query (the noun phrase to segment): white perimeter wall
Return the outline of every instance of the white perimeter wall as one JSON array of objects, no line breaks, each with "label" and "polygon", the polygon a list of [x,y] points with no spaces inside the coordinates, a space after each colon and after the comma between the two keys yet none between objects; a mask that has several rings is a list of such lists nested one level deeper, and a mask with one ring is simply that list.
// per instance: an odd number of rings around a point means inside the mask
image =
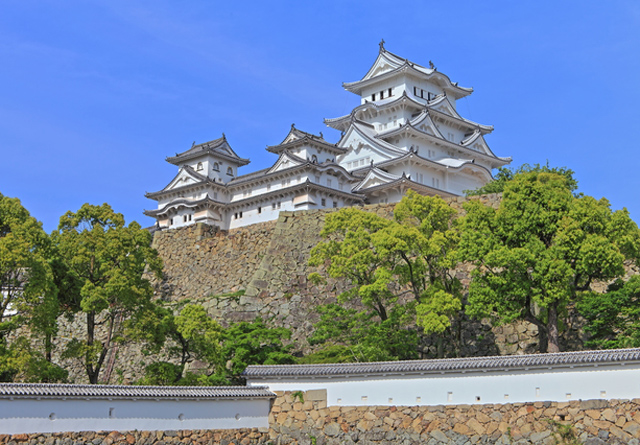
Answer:
[{"label": "white perimeter wall", "polygon": [[368,406],[375,405],[436,405],[506,403],[600,399],[623,399],[640,398],[640,365],[598,367],[536,370],[478,372],[468,373],[428,374],[421,376],[354,377],[349,379],[340,378],[299,381],[258,380],[247,383],[268,386],[271,391],[289,391],[319,389],[327,389],[328,405]]},{"label": "white perimeter wall", "polygon": [[35,399],[0,399],[0,434],[34,433],[80,431],[170,430],[193,429],[222,429],[268,427],[270,399],[228,400],[121,400],[51,399],[47,398]]}]

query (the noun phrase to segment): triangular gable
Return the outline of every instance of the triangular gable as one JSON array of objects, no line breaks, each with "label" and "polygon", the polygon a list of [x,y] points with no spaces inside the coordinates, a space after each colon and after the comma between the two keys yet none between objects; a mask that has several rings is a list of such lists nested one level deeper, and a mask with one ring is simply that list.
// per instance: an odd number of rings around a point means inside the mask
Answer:
[{"label": "triangular gable", "polygon": [[473,134],[461,142],[461,145],[465,147],[486,155],[490,156],[495,158],[496,157],[489,147],[480,131],[476,129]]},{"label": "triangular gable", "polygon": [[397,157],[397,153],[402,152],[397,149],[392,151],[381,146],[381,144],[369,137],[362,131],[352,124],[347,131],[344,136],[339,142],[339,146],[353,152],[358,152],[363,149],[372,151],[384,159],[390,159]]},{"label": "triangular gable", "polygon": [[387,184],[397,180],[401,178],[401,176],[393,175],[382,170],[374,167],[369,170],[369,171],[360,183],[359,183],[351,190],[354,192],[377,186]]},{"label": "triangular gable", "polygon": [[409,122],[412,127],[426,134],[444,139],[444,137],[435,124],[432,119],[427,110],[425,110]]},{"label": "triangular gable", "polygon": [[298,158],[285,151],[280,156],[274,164],[266,173],[272,173],[278,171],[284,170],[301,165],[306,162]]},{"label": "triangular gable", "polygon": [[214,151],[215,152],[237,159],[241,161],[246,161],[239,157],[236,153],[231,147],[223,133],[223,137],[213,142],[216,143],[209,143],[201,144]]},{"label": "triangular gable", "polygon": [[403,62],[396,57],[392,57],[388,55],[389,53],[385,51],[381,51],[372,66],[361,80],[362,81],[367,80],[380,75],[394,70],[402,66]]},{"label": "triangular gable", "polygon": [[464,120],[457,112],[451,103],[446,95],[443,95],[438,98],[436,103],[429,106],[429,108],[440,112],[458,119]]},{"label": "triangular gable", "polygon": [[177,175],[171,180],[169,184],[162,189],[162,191],[166,191],[193,184],[205,182],[207,178],[195,172],[191,167],[187,166],[182,166]]}]

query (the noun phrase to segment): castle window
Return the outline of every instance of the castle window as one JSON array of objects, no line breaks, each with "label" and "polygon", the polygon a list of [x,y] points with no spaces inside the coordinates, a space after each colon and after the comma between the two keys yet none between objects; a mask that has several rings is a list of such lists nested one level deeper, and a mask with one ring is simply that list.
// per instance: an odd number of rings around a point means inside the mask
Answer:
[{"label": "castle window", "polygon": [[197,165],[196,170],[198,171],[203,170],[203,166],[202,162],[199,162]]},{"label": "castle window", "polygon": [[257,209],[257,213],[260,214],[261,214],[262,208],[259,206]]},{"label": "castle window", "polygon": [[377,100],[375,98],[375,94],[372,94],[371,96],[371,100],[373,101]]},{"label": "castle window", "polygon": [[233,176],[233,169],[230,167],[228,167],[227,170],[227,175],[232,176]]},{"label": "castle window", "polygon": [[322,206],[326,206],[326,199],[324,198],[321,199],[321,204]]},{"label": "castle window", "polygon": [[417,91],[417,87],[414,86],[413,88],[413,92],[414,96],[417,96],[418,95]]},{"label": "castle window", "polygon": [[392,88],[389,88],[388,91],[388,96],[391,97],[392,97]]},{"label": "castle window", "polygon": [[234,219],[238,219],[238,213],[234,213]]},{"label": "castle window", "polygon": [[183,215],[183,222],[187,222],[187,215]]},{"label": "castle window", "polygon": [[384,97],[384,91],[381,91],[380,94],[380,99],[382,100]]},{"label": "castle window", "polygon": [[318,160],[316,155],[314,154],[311,159],[312,161],[312,163],[318,163]]},{"label": "castle window", "polygon": [[281,202],[278,202],[277,204],[277,208],[280,209],[281,207]]},{"label": "castle window", "polygon": [[192,221],[192,214],[189,214],[188,217],[188,221]]},{"label": "castle window", "polygon": [[171,218],[170,221],[169,225],[172,226],[174,223],[173,218]]},{"label": "castle window", "polygon": [[337,201],[333,201],[333,208],[337,208],[338,207],[338,203]]},{"label": "castle window", "polygon": [[212,169],[215,171],[219,171],[220,169],[220,167],[218,163],[216,161],[213,165]]},{"label": "castle window", "polygon": [[243,211],[239,212],[239,218],[242,218],[243,216],[243,212],[241,212]]},{"label": "castle window", "polygon": [[275,210],[276,208],[276,204],[274,201],[272,204],[272,210]]}]

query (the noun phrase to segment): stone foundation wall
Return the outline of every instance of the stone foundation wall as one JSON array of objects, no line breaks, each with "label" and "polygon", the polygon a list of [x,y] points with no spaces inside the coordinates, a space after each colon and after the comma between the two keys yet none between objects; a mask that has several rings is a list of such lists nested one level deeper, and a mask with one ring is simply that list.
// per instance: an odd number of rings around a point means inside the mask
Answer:
[{"label": "stone foundation wall", "polygon": [[266,432],[255,429],[239,429],[237,430],[191,430],[169,431],[130,431],[120,432],[114,431],[54,433],[23,434],[11,435],[0,435],[0,444],[16,445],[21,444],[72,445],[161,445],[198,444],[233,444],[240,445],[273,443]]},{"label": "stone foundation wall", "polygon": [[577,443],[561,440],[560,432],[574,436],[578,443],[593,445],[600,444],[638,444],[640,437],[640,399],[628,400],[590,400],[584,401],[519,403],[494,405],[411,406],[335,406],[327,407],[325,390],[303,392],[279,392],[270,415],[270,438],[281,443],[318,444],[348,444],[352,443],[385,444],[396,443],[437,445],[442,444],[536,444]]}]

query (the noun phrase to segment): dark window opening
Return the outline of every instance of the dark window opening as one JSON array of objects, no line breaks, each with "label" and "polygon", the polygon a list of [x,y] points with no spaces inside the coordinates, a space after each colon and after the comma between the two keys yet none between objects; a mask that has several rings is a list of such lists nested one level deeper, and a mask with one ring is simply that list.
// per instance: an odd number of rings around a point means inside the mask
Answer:
[{"label": "dark window opening", "polygon": [[389,88],[388,91],[388,96],[391,97],[392,97],[392,88]]},{"label": "dark window opening", "polygon": [[375,98],[375,94],[372,94],[371,96],[371,100],[373,101],[377,100]]}]

